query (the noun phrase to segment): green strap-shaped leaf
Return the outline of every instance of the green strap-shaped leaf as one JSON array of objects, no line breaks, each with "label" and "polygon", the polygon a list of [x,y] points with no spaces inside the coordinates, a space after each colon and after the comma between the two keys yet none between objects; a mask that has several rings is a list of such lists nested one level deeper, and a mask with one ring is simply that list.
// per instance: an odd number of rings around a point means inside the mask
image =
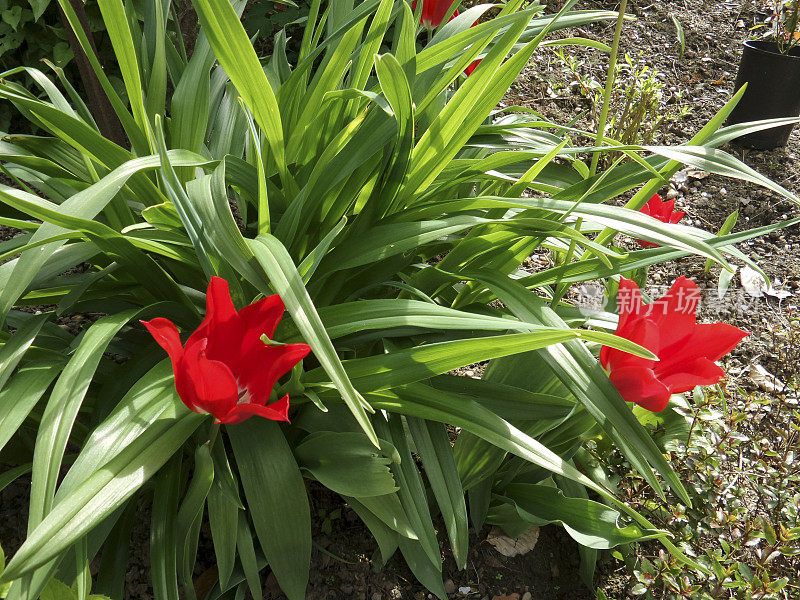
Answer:
[{"label": "green strap-shaped leaf", "polygon": [[[62,214],[88,220],[93,219],[114,199],[124,185],[141,172],[158,168],[162,163],[157,155],[127,161],[93,185],[67,199],[57,208]],[[49,259],[63,246],[63,242],[54,242],[45,246],[39,252],[23,254],[12,266],[13,274],[4,281],[0,294],[0,322],[2,322],[10,309],[40,272]],[[167,153],[174,166],[201,166],[210,162],[207,158],[188,152],[178,150]],[[60,227],[45,222],[31,237],[31,242],[47,238],[65,231]],[[164,200],[154,187],[155,194],[143,194],[141,198],[158,197],[157,203]]]},{"label": "green strap-shaped leaf", "polygon": [[[615,341],[616,336],[605,334],[600,338],[597,332],[573,329],[565,325],[559,329],[546,329],[533,332],[470,338],[427,344],[404,350],[344,361],[344,366],[349,377],[364,391],[385,389],[421,380],[474,363],[533,350],[582,337],[588,339],[602,339],[615,346],[630,347]],[[306,374],[306,382],[313,383],[323,382],[329,374],[320,367]]]},{"label": "green strap-shaped leaf", "polygon": [[28,528],[29,533],[35,530],[52,508],[57,481],[63,457],[74,422],[101,358],[109,343],[123,326],[135,315],[137,311],[126,311],[99,320],[88,329],[75,352],[57,381],[44,412],[37,436],[34,453]]},{"label": "green strap-shaped leaf", "polygon": [[285,188],[292,194],[295,185],[287,169],[285,155],[283,126],[277,100],[247,34],[229,0],[194,0],[194,5],[204,32],[213,51],[261,128],[272,151],[272,155]]},{"label": "green strap-shaped leaf", "polygon": [[73,7],[68,0],[58,0],[59,5],[69,23],[71,28],[85,53],[105,93],[108,97],[113,108],[134,148],[139,152],[144,153],[147,148],[147,141],[145,133],[138,125],[111,83],[97,57],[92,43],[89,39],[83,26]]},{"label": "green strap-shaped leaf", "polygon": [[220,586],[224,588],[230,580],[234,567],[236,551],[239,507],[229,497],[224,490],[217,474],[215,473],[214,483],[209,491],[207,500],[209,520],[218,569]]},{"label": "green strap-shaped leaf", "polygon": [[196,600],[193,581],[193,574],[196,558],[201,524],[206,500],[214,478],[214,471],[213,462],[208,444],[202,444],[195,450],[193,475],[185,497],[177,514],[176,525],[177,564],[179,574],[181,578],[185,595],[192,600]]},{"label": "green strap-shaped leaf", "polygon": [[358,499],[346,496],[342,497],[349,503],[358,502],[388,528],[404,537],[410,539],[417,540],[418,536],[412,527],[407,516],[404,508],[400,501],[398,492],[381,496],[375,496],[359,498]]},{"label": "green strap-shaped leaf", "polygon": [[[131,537],[133,526],[137,518],[137,502],[131,501],[127,505],[108,536],[104,546],[95,584],[94,589],[110,598],[123,598],[128,568],[128,561],[131,548]],[[85,557],[84,568],[82,575],[85,591],[84,598],[92,588],[91,572],[87,569],[90,566],[87,537],[83,537],[82,552]]]},{"label": "green strap-shaped leaf", "polygon": [[8,442],[42,397],[65,364],[61,357],[47,355],[49,361],[23,365],[9,383],[3,387],[0,393],[0,451]]},{"label": "green strap-shaped leaf", "polygon": [[422,461],[425,473],[444,520],[456,564],[461,570],[466,567],[468,544],[468,522],[465,498],[448,433],[444,425],[440,423],[434,423],[408,416],[407,421],[418,453]]},{"label": "green strap-shaped leaf", "polygon": [[98,0],[98,2],[109,37],[114,48],[114,53],[121,72],[135,121],[141,131],[148,132],[149,124],[144,103],[143,88],[139,66],[127,14],[121,0]]},{"label": "green strap-shaped leaf", "polygon": [[[266,274],[273,289],[282,299],[305,340],[311,347],[315,356],[340,393],[361,427],[375,446],[379,448],[379,442],[365,411],[365,407],[371,410],[351,382],[338,356],[297,270],[285,247],[275,237],[268,235],[261,235],[255,240],[246,240],[247,245]],[[259,286],[263,292],[267,291],[262,280]]]},{"label": "green strap-shaped leaf", "polygon": [[426,588],[430,590],[441,600],[447,600],[447,596],[442,579],[442,575],[435,565],[431,562],[423,548],[418,541],[413,540],[403,537],[398,537],[398,544],[402,554],[413,574]]},{"label": "green strap-shaped leaf", "polygon": [[37,335],[49,316],[43,314],[29,319],[5,342],[0,350],[0,390],[4,387],[12,373],[32,344]]},{"label": "green strap-shaped leaf", "polygon": [[247,584],[254,598],[258,597],[262,592],[261,578],[259,572],[264,565],[260,563],[257,557],[253,540],[253,535],[248,524],[246,515],[244,511],[237,511],[238,515],[237,522],[237,528],[235,532],[236,544],[240,560]]},{"label": "green strap-shaped leaf", "polygon": [[[380,197],[382,202],[387,203],[392,202],[406,175],[414,142],[414,120],[415,110],[413,104],[410,85],[402,66],[396,57],[390,53],[374,57],[375,68],[383,94],[391,106],[397,125],[397,139],[391,162],[384,185],[384,191]],[[384,207],[384,215],[393,212],[391,205]]]},{"label": "green strap-shaped leaf", "polygon": [[364,523],[370,531],[378,544],[380,554],[380,558],[383,565],[389,560],[396,550],[398,546],[398,535],[373,513],[357,500],[353,498],[345,498],[348,504]]},{"label": "green strap-shaped leaf", "polygon": [[358,497],[378,496],[392,493],[398,490],[389,468],[393,448],[389,444],[386,455],[379,453],[362,432],[345,432],[321,431],[310,434],[295,447],[294,452],[300,467],[308,471],[326,487],[342,495]]},{"label": "green strap-shaped leaf", "polygon": [[203,420],[201,416],[190,412],[175,398],[171,407],[166,410],[138,437],[116,454],[112,459],[65,495],[45,518],[30,534],[0,577],[0,581],[12,581],[57,557],[120,506],[153,475],[186,440]]},{"label": "green strap-shaped leaf", "polygon": [[[508,330],[523,331],[531,329],[531,325],[514,319],[456,310],[429,302],[396,298],[389,299],[361,300],[329,306],[320,307],[318,312],[325,326],[328,336],[334,339],[362,331],[381,330],[397,327],[414,327],[438,330],[488,330],[501,331]],[[293,324],[287,322],[285,326],[282,322],[277,338],[283,341],[301,341],[302,337]]]},{"label": "green strap-shaped leaf", "polygon": [[304,600],[309,573],[311,550],[311,531],[310,510],[306,491],[302,476],[289,446],[278,424],[265,419],[254,418],[228,428],[248,507],[260,544],[281,588],[290,600]]},{"label": "green strap-shaped leaf", "polygon": [[181,490],[181,456],[177,455],[160,471],[156,477],[152,508],[150,528],[150,559],[153,594],[155,600],[179,600],[175,524]]},{"label": "green strap-shaped leaf", "polygon": [[572,538],[585,546],[598,549],[607,549],[619,545],[663,536],[666,532],[658,530],[644,530],[633,523],[622,528],[617,525],[620,513],[600,503],[583,498],[566,497],[557,487],[547,485],[514,483],[505,488],[504,494],[514,502],[521,517],[534,525],[543,525],[551,523],[561,523]]},{"label": "green strap-shaped leaf", "polygon": [[400,457],[400,462],[392,464],[392,470],[397,481],[399,489],[398,495],[406,515],[418,539],[415,543],[423,549],[428,561],[435,567],[437,571],[441,571],[441,552],[429,508],[421,474],[411,454],[403,427],[401,416],[396,414],[389,416],[388,423],[380,413],[375,418],[377,430],[396,447]]}]

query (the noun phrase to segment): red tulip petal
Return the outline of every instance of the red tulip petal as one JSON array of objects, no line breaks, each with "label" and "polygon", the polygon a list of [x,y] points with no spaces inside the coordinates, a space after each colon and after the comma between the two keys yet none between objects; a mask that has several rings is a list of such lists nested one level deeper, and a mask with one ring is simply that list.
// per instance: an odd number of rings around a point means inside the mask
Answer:
[{"label": "red tulip petal", "polygon": [[750,332],[742,330],[732,325],[724,323],[716,323],[712,324],[701,324],[696,327],[695,334],[692,338],[693,344],[695,339],[702,340],[700,343],[704,349],[703,356],[712,361],[716,361],[732,351],[744,337],[750,335]]},{"label": "red tulip petal", "polygon": [[644,315],[646,311],[643,308],[643,300],[639,289],[634,281],[621,277],[617,297],[617,303],[619,314],[619,323],[616,333],[627,338],[624,332],[632,321],[639,317]]},{"label": "red tulip petal", "polygon": [[640,239],[636,239],[636,242],[645,249],[652,247],[659,247],[659,245],[653,242],[652,242],[645,240]]},{"label": "red tulip petal", "polygon": [[[421,25],[430,28],[434,28],[440,25],[451,5],[454,0],[423,0],[423,5],[420,18]],[[411,4],[412,11],[416,11],[417,2],[414,0]],[[450,20],[460,13],[456,10]]]},{"label": "red tulip petal", "polygon": [[164,318],[159,317],[148,321],[139,321],[144,325],[155,340],[168,354],[171,358],[174,371],[177,364],[183,356],[184,350],[180,340],[178,329],[172,322]]},{"label": "red tulip petal", "polygon": [[713,362],[705,358],[699,358],[686,361],[676,367],[679,370],[659,375],[659,379],[667,386],[672,393],[681,393],[692,390],[695,386],[702,385],[712,385],[717,383],[724,378],[725,374],[723,370]]},{"label": "red tulip petal", "polygon": [[200,325],[191,335],[187,342],[187,347],[198,339],[208,339],[205,351],[209,359],[229,363],[237,358],[241,347],[242,331],[239,324],[236,310],[231,298],[228,283],[225,279],[213,276],[209,284],[206,296],[206,316]]},{"label": "red tulip petal", "polygon": [[673,353],[682,351],[680,348],[693,333],[696,325],[696,314],[700,301],[700,290],[694,282],[684,277],[679,277],[665,295],[648,305],[647,309],[648,315],[658,326],[661,332],[660,348],[656,351],[662,361],[669,361]]},{"label": "red tulip petal", "polygon": [[246,356],[254,344],[263,345],[260,339],[261,335],[266,334],[271,340],[285,310],[284,303],[278,295],[272,295],[242,308],[239,312],[239,324],[244,337],[242,341],[242,356]]},{"label": "red tulip petal", "polygon": [[[649,319],[642,318],[631,323],[623,334],[618,332],[617,334],[650,350],[654,353],[658,352],[660,337],[661,333],[655,323]],[[656,361],[650,360],[616,349],[606,347],[602,349],[608,348],[601,360],[604,367],[609,371],[613,372],[623,367],[632,366],[651,368]]]},{"label": "red tulip petal", "polygon": [[310,352],[311,348],[305,344],[287,344],[282,346],[263,346],[257,351],[249,354],[243,364],[237,366],[237,371],[240,383],[247,388],[251,398],[250,403],[264,405],[267,401],[277,380],[288,372]]},{"label": "red tulip petal", "polygon": [[482,59],[478,59],[478,60],[473,61],[464,71],[467,76],[470,76],[478,66],[481,63]]},{"label": "red tulip petal", "polygon": [[681,341],[663,349],[660,354],[661,362],[655,368],[656,372],[670,373],[683,370],[682,365],[686,362],[690,362],[698,358],[705,358],[715,362],[733,350],[740,341],[750,333],[728,324],[720,323],[694,325],[690,336]]},{"label": "red tulip petal", "polygon": [[230,293],[228,282],[224,279],[216,276],[212,276],[207,291],[206,300],[207,314],[214,314],[218,320],[223,321],[230,319],[236,314],[236,310],[233,304]]},{"label": "red tulip petal", "polygon": [[669,223],[674,224],[678,223],[683,217],[686,213],[683,211],[674,211],[670,217],[669,222]]},{"label": "red tulip petal", "polygon": [[289,422],[288,414],[289,404],[289,396],[287,395],[281,399],[269,405],[265,406],[248,403],[237,405],[220,422],[228,424],[234,424],[239,423],[253,416],[259,416],[276,421],[284,421]]},{"label": "red tulip petal", "polygon": [[629,402],[633,402],[652,412],[659,412],[665,409],[668,404],[671,394],[668,388],[658,380],[652,370],[644,367],[629,366],[613,371],[610,376],[611,381],[625,400]]},{"label": "red tulip petal", "polygon": [[599,359],[602,366],[608,371],[608,362],[610,358],[609,354],[611,353],[613,349],[607,346],[602,346],[600,352]]},{"label": "red tulip petal", "polygon": [[176,383],[180,397],[188,407],[196,412],[205,412],[214,415],[218,420],[226,415],[236,404],[238,400],[238,388],[236,378],[227,365],[219,361],[211,360],[206,357],[202,343],[188,344],[176,376]]}]

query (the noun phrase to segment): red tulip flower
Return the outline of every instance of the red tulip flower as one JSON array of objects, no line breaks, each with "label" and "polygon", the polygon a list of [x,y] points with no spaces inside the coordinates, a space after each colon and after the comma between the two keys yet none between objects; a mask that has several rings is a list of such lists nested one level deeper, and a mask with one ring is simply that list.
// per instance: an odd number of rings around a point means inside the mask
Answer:
[{"label": "red tulip flower", "polygon": [[[423,6],[420,18],[421,24],[428,29],[434,29],[440,25],[450,7],[452,6],[454,0],[423,0]],[[466,68],[464,72],[468,77],[480,63],[482,59],[477,59]],[[459,11],[455,10],[448,22],[459,15]],[[411,4],[412,11],[416,9],[417,4],[416,0],[413,0]],[[472,26],[478,23],[476,22]]]},{"label": "red tulip flower", "polygon": [[217,423],[235,424],[255,415],[278,421],[288,421],[289,395],[271,404],[267,404],[275,383],[310,352],[310,347],[303,343],[266,345],[260,338],[263,334],[271,339],[284,313],[284,304],[278,295],[267,297],[236,311],[230,295],[228,283],[222,278],[212,276],[206,297],[207,309],[205,318],[182,347],[178,330],[172,322],[164,318],[157,318],[143,323],[150,333],[171,358],[177,391],[184,404],[194,412],[213,415]]},{"label": "red tulip flower", "polygon": [[659,412],[665,409],[672,394],[686,392],[698,385],[713,385],[723,379],[725,373],[715,362],[732,350],[748,333],[734,326],[722,323],[697,324],[696,316],[700,295],[696,283],[684,277],[679,277],[663,297],[645,306],[639,289],[633,281],[621,278],[617,299],[619,310],[619,322],[616,335],[634,342],[656,354],[660,360],[653,361],[605,346],[601,349],[600,358],[601,364],[610,374],[610,379],[625,400],[637,404],[650,411]]},{"label": "red tulip flower", "polygon": [[[640,210],[641,213],[646,214],[663,222],[673,224],[678,223],[685,214],[683,211],[674,211],[675,200],[662,201],[664,200],[656,193]],[[644,240],[638,239],[636,240],[643,248],[654,247],[658,247],[658,244]]]},{"label": "red tulip flower", "polygon": [[[420,18],[421,24],[425,27],[431,29],[438,27],[441,23],[454,0],[423,0],[423,5]],[[414,0],[411,4],[412,11],[416,10],[417,2]],[[460,14],[457,9],[449,20],[451,20]]]}]

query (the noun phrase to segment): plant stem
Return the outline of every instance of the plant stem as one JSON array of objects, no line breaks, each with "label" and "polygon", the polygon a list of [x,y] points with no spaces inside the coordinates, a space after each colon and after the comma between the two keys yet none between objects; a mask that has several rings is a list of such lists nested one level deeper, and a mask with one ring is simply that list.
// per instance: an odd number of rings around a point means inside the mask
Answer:
[{"label": "plant stem", "polygon": [[[615,79],[619,45],[622,30],[627,6],[627,0],[621,0],[611,50],[602,110],[600,115],[595,146],[597,148],[601,147],[605,131]],[[596,174],[600,153],[597,151],[593,153],[590,170],[591,176]]]},{"label": "plant stem", "polygon": [[215,442],[218,436],[219,431],[222,424],[215,422],[212,426],[209,433],[209,439],[208,443],[210,448],[213,448]]}]

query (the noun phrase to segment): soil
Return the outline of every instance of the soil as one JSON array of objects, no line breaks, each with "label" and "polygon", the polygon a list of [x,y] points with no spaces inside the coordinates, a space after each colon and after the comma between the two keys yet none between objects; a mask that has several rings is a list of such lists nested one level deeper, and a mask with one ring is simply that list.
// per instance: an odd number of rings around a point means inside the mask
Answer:
[{"label": "soil", "polygon": [[[687,116],[665,126],[657,135],[655,143],[677,143],[686,141],[704,125],[732,95],[740,46],[757,17],[745,1],[686,0],[678,2],[629,3],[629,11],[638,18],[626,24],[621,48],[658,70],[670,106],[690,108]],[[709,302],[700,308],[702,320],[727,321],[753,332],[724,362],[734,384],[753,387],[746,369],[757,362],[782,379],[796,378],[796,361],[789,360],[775,347],[773,333],[797,307],[800,294],[800,228],[792,227],[742,245],[742,250],[759,262],[776,287],[791,294],[781,300],[768,296],[755,299],[744,293],[738,276],[733,280],[727,301],[710,303],[714,294],[703,295]],[[398,553],[380,572],[374,568],[375,543],[356,515],[331,494],[313,486],[311,495],[314,515],[332,515],[341,510],[337,519],[315,519],[311,580],[307,597],[316,600],[364,600],[433,598],[415,580]],[[512,559],[501,555],[486,542],[487,530],[472,533],[468,568],[460,573],[445,551],[444,576],[450,597],[482,600],[587,599],[595,597],[576,577],[579,561],[576,544],[557,526],[542,527],[539,540],[532,552]],[[733,211],[739,210],[738,231],[798,215],[796,207],[769,191],[746,182],[696,172],[684,181],[674,181],[671,194],[686,213],[685,221],[715,232]],[[588,104],[572,84],[574,78],[550,49],[543,49],[535,56],[504,102],[532,107],[554,121],[564,123],[587,111]],[[800,193],[800,127],[785,149],[761,153],[727,145],[724,149],[793,192]],[[0,519],[4,549],[10,555],[24,537],[28,482],[21,480],[0,492]],[[147,510],[145,506],[133,532],[134,548],[129,568],[126,598],[148,600],[153,594],[147,583]],[[689,258],[650,270],[649,282],[667,286],[678,274],[690,277],[714,291],[721,268],[715,266],[706,274],[703,259]],[[576,57],[582,74],[604,81],[606,60],[599,52],[570,48],[567,53]],[[610,42],[614,23],[596,24],[560,34],[565,37],[575,35]],[[198,576],[214,561],[205,533]],[[673,16],[682,24],[687,42],[681,58]],[[273,578],[265,582],[265,597],[282,598]],[[582,2],[580,8],[616,9],[617,4],[608,2]],[[598,579],[607,581],[613,568],[601,565]],[[0,240],[15,234],[0,228]],[[551,11],[559,1],[549,0]],[[479,364],[469,368],[479,372]]]}]

